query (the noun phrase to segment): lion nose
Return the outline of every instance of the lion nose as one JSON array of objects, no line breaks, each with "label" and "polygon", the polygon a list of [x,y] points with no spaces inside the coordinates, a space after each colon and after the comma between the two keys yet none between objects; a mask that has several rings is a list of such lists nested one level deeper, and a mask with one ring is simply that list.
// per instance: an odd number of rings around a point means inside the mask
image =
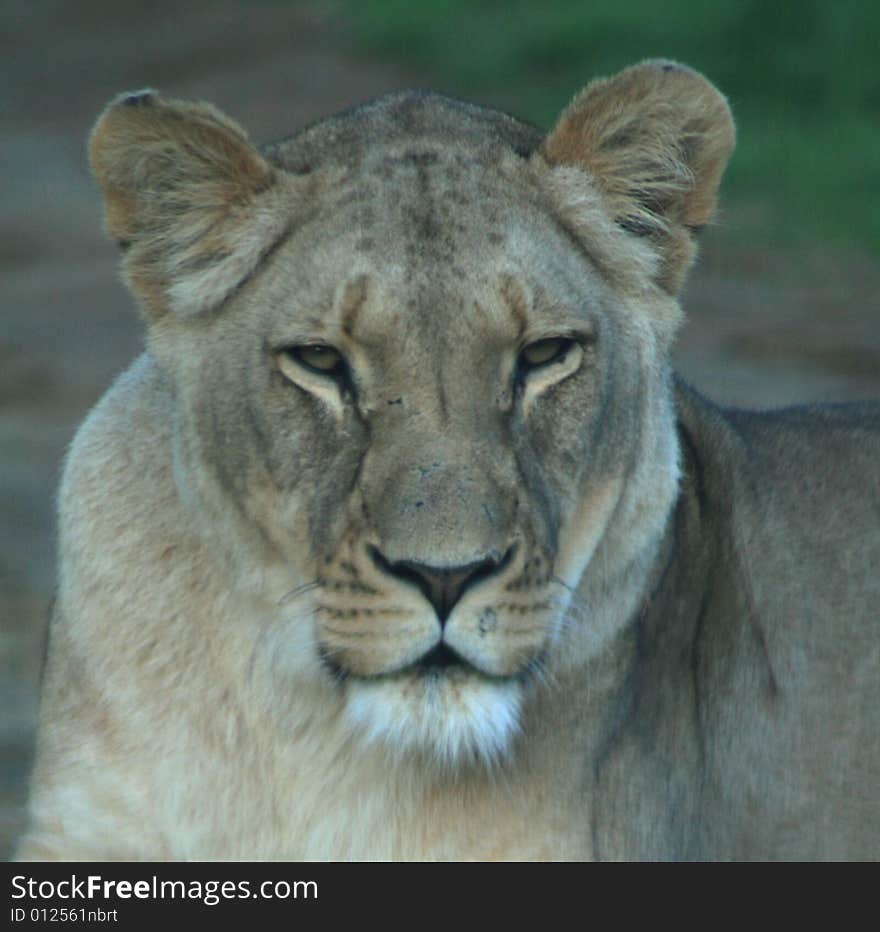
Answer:
[{"label": "lion nose", "polygon": [[514,547],[510,547],[502,557],[493,555],[461,566],[434,566],[412,561],[388,562],[377,549],[371,547],[371,554],[374,560],[383,571],[417,586],[434,608],[440,623],[444,625],[452,610],[467,590],[483,580],[500,572],[510,561]]}]

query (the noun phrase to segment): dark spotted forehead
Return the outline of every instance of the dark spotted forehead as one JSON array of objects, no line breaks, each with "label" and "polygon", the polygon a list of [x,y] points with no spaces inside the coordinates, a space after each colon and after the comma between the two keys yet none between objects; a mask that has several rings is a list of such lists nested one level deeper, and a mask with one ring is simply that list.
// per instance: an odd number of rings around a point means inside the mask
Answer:
[{"label": "dark spotted forehead", "polygon": [[391,94],[315,123],[289,138],[264,147],[262,152],[270,162],[293,174],[304,174],[321,167],[357,163],[373,148],[405,142],[439,142],[447,146],[484,152],[506,148],[525,158],[538,146],[543,134],[539,129],[501,112],[458,101],[431,92],[404,91]]}]

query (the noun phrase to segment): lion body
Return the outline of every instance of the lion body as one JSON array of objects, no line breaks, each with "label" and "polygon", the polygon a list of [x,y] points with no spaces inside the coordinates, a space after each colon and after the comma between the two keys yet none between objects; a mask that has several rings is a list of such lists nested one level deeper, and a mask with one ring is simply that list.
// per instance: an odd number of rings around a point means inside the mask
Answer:
[{"label": "lion body", "polygon": [[[112,233],[126,245],[126,275],[149,320],[148,350],[108,393],[80,430],[67,462],[60,498],[61,574],[44,690],[29,830],[20,857],[96,858],[505,859],[877,857],[880,853],[880,613],[880,414],[877,407],[724,412],[672,380],[667,351],[680,315],[675,296],[693,252],[689,230],[707,220],[733,131],[722,99],[701,77],[674,65],[650,63],[587,90],[548,139],[506,117],[425,95],[397,95],[256,153],[236,126],[205,106],[170,105],[144,94],[111,107],[92,140]],[[665,82],[688,101],[689,165],[663,175],[642,169],[671,128],[652,124],[645,144],[619,118],[640,103]],[[652,193],[628,202],[635,179]]]}]

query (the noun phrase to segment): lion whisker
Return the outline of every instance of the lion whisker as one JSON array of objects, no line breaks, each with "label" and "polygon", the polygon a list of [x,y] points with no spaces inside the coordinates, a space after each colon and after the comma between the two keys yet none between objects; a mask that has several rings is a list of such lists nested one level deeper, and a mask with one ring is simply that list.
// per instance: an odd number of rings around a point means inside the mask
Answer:
[{"label": "lion whisker", "polygon": [[300,585],[290,590],[278,600],[278,605],[284,605],[306,593],[312,591],[320,586],[320,582],[316,579]]}]

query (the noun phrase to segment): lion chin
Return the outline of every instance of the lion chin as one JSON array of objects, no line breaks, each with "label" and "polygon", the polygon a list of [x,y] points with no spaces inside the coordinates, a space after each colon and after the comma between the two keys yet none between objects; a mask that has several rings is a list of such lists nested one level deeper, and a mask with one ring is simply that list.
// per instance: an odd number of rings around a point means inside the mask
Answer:
[{"label": "lion chin", "polygon": [[454,668],[445,670],[410,671],[374,678],[353,678],[347,681],[345,715],[353,730],[370,745],[379,745],[398,758],[419,754],[443,768],[458,768],[470,762],[493,766],[506,757],[519,727],[523,685],[517,680],[490,678],[475,672]]}]

